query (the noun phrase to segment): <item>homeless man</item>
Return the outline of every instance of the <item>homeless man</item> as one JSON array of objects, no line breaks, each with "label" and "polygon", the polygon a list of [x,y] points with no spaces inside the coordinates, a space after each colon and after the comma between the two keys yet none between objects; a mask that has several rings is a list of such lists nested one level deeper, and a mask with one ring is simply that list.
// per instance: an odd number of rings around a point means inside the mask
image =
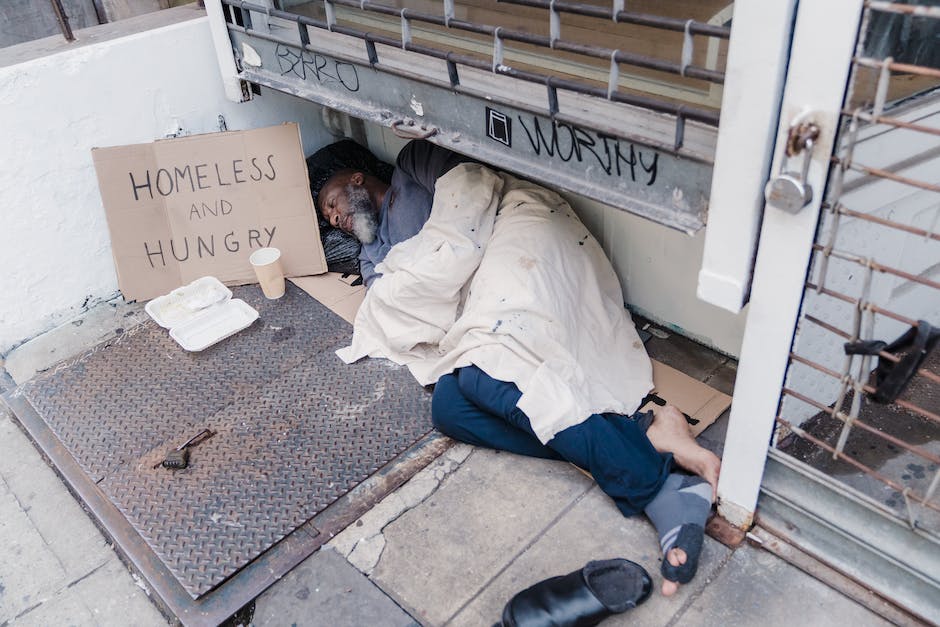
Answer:
[{"label": "homeless man", "polygon": [[367,355],[406,364],[422,385],[436,383],[431,404],[434,426],[449,436],[474,445],[572,463],[589,472],[626,517],[645,512],[656,527],[664,554],[662,594],[670,595],[694,577],[719,473],[719,458],[695,443],[681,412],[669,405],[650,413],[636,413],[640,402],[652,387],[651,364],[623,302],[621,285],[602,250],[561,197],[542,187],[490,169],[428,142],[414,140],[401,150],[390,185],[365,172],[345,168],[330,176],[314,196],[322,216],[332,225],[362,240],[361,273],[369,289],[356,320],[352,346],[337,352],[348,363]]}]

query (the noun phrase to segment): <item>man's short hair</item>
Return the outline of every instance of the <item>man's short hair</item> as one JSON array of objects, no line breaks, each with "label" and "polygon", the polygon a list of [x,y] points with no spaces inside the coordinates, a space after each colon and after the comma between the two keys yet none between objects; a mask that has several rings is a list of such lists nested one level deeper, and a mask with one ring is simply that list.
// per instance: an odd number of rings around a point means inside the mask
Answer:
[{"label": "man's short hair", "polygon": [[320,234],[328,269],[333,272],[339,272],[345,274],[359,274],[358,257],[361,244],[356,238],[332,226],[323,218],[318,200],[320,192],[328,181],[336,174],[344,170],[358,171],[375,176],[387,184],[391,181],[393,166],[381,161],[366,148],[351,140],[345,139],[319,149],[306,160],[310,182],[311,192],[319,221]]},{"label": "man's short hair", "polygon": [[[390,182],[394,167],[380,160],[366,148],[350,139],[344,139],[322,148],[306,159],[310,183],[311,192],[317,212],[320,213],[319,196],[322,189],[331,178],[344,170],[359,171],[378,178],[387,184]],[[321,215],[321,228],[324,222]]]}]

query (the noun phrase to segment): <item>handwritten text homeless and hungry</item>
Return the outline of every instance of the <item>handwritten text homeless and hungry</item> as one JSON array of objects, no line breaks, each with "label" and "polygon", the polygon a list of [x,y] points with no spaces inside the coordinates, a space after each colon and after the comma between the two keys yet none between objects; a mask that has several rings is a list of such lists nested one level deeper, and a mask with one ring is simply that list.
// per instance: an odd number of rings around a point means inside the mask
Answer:
[{"label": "handwritten text homeless and hungry", "polygon": [[[194,193],[198,190],[219,189],[254,182],[275,181],[277,177],[274,155],[214,163],[188,164],[181,167],[164,168],[127,173],[135,201],[155,200],[159,197],[167,198],[180,193]],[[178,262],[186,262],[192,256],[200,258],[213,257],[224,252],[237,254],[245,244],[249,249],[272,246],[277,226],[260,225],[256,228],[249,228],[238,231],[232,230],[222,234],[190,235],[167,240],[143,241],[144,249],[151,268],[165,267],[170,256]],[[227,216],[237,210],[229,200],[219,198],[209,202],[203,201],[189,202],[188,217],[191,222],[209,220],[214,217]]]}]

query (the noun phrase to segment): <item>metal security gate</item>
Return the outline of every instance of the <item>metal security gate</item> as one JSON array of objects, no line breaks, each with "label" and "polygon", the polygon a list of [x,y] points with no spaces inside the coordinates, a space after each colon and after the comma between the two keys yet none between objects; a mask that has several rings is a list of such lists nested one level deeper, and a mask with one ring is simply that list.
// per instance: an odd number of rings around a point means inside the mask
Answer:
[{"label": "metal security gate", "polygon": [[210,0],[207,4],[220,57],[229,63],[236,80],[284,91],[389,128],[404,137],[422,137],[494,165],[607,203],[688,233],[697,232],[706,221],[731,17],[731,2],[720,0],[696,3],[643,1],[625,9],[623,0],[585,3],[542,0],[508,0],[498,3],[475,0],[436,0],[375,2],[355,0]]},{"label": "metal security gate", "polygon": [[[825,8],[800,6],[784,103],[775,172],[768,186],[768,205],[755,276],[751,315],[742,356],[720,493],[725,514],[746,523],[748,485],[726,474],[760,469],[753,446],[771,437],[757,509],[758,526],[787,541],[918,618],[934,623],[940,616],[940,122],[940,8],[890,2],[839,2],[861,18],[834,36],[849,42],[860,33],[846,64],[848,80],[844,98],[834,90],[824,97],[843,104],[827,113],[824,102],[812,100],[813,81],[800,74],[799,46],[810,46],[805,38],[818,33]],[[761,414],[748,420],[746,411]]]}]

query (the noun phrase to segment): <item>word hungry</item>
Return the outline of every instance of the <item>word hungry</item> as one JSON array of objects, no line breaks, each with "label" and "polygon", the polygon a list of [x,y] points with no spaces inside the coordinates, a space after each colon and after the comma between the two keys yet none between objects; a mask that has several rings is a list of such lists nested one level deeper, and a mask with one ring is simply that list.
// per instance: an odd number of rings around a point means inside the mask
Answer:
[{"label": "word hungry", "polygon": [[[163,240],[157,240],[152,247],[150,242],[144,242],[145,251],[151,268],[156,268],[155,259],[162,267],[166,267],[168,254],[179,263],[189,260],[191,253],[194,258],[215,257],[217,250],[216,234],[212,234],[205,238],[201,236],[195,236],[191,241],[191,236],[184,236],[181,243],[171,238],[165,247]],[[262,227],[263,232],[255,229],[247,229],[247,242],[248,250],[255,247],[262,248],[271,246],[277,226],[269,228]],[[237,253],[242,245],[235,231],[231,231],[218,239],[224,248],[218,248],[219,253]]]}]

